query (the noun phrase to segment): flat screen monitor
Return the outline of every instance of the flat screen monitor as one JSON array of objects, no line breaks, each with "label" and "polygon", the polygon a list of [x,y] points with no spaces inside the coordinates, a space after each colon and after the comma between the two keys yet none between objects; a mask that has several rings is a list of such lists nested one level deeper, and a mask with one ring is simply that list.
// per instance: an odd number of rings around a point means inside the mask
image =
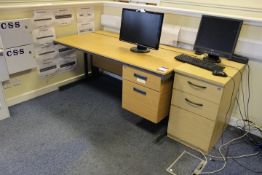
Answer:
[{"label": "flat screen monitor", "polygon": [[135,44],[138,46],[136,47],[131,48],[131,51],[139,53],[142,53],[149,52],[149,49],[152,48],[157,50],[159,48],[159,44],[161,35],[163,19],[164,15],[163,13],[150,12],[148,11],[141,10],[125,9],[125,7],[122,11],[122,17],[120,33],[120,40],[123,41]]},{"label": "flat screen monitor", "polygon": [[243,21],[241,20],[226,18],[211,16],[203,15],[201,21],[197,36],[194,47],[194,50],[201,53],[207,53],[208,57],[205,58],[214,62],[220,62],[219,56],[230,58],[233,55],[239,35]]}]

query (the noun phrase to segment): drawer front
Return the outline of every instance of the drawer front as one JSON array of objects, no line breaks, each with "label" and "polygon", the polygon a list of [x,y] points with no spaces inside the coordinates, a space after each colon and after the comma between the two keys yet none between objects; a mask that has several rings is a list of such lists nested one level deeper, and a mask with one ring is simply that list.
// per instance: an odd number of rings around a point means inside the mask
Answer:
[{"label": "drawer front", "polygon": [[191,95],[178,90],[173,90],[172,103],[172,104],[180,107],[181,108],[194,113],[202,116],[211,120],[215,120],[216,118],[219,107],[218,105],[214,103]]},{"label": "drawer front", "polygon": [[197,115],[179,108],[172,105],[171,107],[168,126],[168,135],[184,142],[192,146],[200,149],[205,151],[206,152],[208,151],[212,136],[213,130],[215,124],[216,123],[212,121],[201,117]]},{"label": "drawer front", "polygon": [[159,122],[158,121],[158,107],[160,95],[159,93],[155,91],[145,87],[138,85],[135,83],[130,82],[127,80],[123,80],[122,102],[122,107],[127,110],[138,115],[155,123]]},{"label": "drawer front", "polygon": [[153,89],[157,91],[160,91],[161,83],[161,77],[157,76],[158,75],[151,74],[147,72],[140,70],[124,65],[123,68],[123,79],[125,79],[138,84],[142,86],[147,87],[151,89]]},{"label": "drawer front", "polygon": [[174,88],[192,94],[201,98],[203,98],[216,103],[219,104],[222,95],[223,89],[222,87],[218,87],[218,86],[207,83],[203,81],[192,78],[178,74],[175,75],[174,84]]}]

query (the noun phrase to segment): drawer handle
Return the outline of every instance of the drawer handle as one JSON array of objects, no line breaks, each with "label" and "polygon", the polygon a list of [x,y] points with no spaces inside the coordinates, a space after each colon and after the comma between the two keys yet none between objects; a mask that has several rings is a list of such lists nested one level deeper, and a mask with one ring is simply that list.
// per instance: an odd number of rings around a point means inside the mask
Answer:
[{"label": "drawer handle", "polygon": [[189,85],[195,86],[195,87],[203,89],[206,89],[207,87],[195,84],[190,81],[187,81]]},{"label": "drawer handle", "polygon": [[134,73],[134,77],[141,79],[145,81],[147,81],[147,77]]},{"label": "drawer handle", "polygon": [[185,97],[185,101],[193,105],[201,107],[205,105],[199,103],[193,102],[190,100],[186,98]]},{"label": "drawer handle", "polygon": [[146,95],[146,92],[137,88],[133,88],[134,91],[143,95]]}]

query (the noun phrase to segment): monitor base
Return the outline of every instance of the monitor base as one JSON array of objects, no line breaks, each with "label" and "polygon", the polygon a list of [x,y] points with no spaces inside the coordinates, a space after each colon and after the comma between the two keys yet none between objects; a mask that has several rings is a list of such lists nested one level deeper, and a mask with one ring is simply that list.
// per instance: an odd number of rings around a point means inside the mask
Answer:
[{"label": "monitor base", "polygon": [[221,58],[220,60],[219,56],[208,54],[208,56],[203,58],[205,60],[209,61],[213,63],[221,63]]},{"label": "monitor base", "polygon": [[149,50],[148,48],[143,46],[137,45],[137,47],[133,47],[130,49],[132,52],[139,53],[146,53],[150,52],[150,48]]}]

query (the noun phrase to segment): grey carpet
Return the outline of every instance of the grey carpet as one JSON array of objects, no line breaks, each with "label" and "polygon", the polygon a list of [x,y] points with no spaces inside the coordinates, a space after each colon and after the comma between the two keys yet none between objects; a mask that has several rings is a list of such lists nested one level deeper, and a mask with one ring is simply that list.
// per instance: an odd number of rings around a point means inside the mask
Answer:
[{"label": "grey carpet", "polygon": [[[194,151],[170,139],[166,138],[159,143],[154,142],[157,137],[166,130],[166,123],[164,122],[158,125],[154,125],[126,111],[121,108],[121,82],[106,76],[102,76],[93,80],[80,82],[69,87],[23,103],[10,108],[12,118],[0,121],[0,175],[101,175],[168,175],[166,169],[184,150],[200,156]],[[228,166],[219,174],[252,174],[251,172],[242,168],[232,161],[229,161]],[[233,147],[232,152],[238,154],[250,151],[254,151],[254,147],[244,142]],[[261,155],[256,157],[243,160],[243,162],[251,168],[259,169],[262,161]],[[207,165],[207,170],[221,166],[220,161],[212,161]],[[232,137],[238,134],[235,129],[229,129],[225,135],[225,139]]]}]

